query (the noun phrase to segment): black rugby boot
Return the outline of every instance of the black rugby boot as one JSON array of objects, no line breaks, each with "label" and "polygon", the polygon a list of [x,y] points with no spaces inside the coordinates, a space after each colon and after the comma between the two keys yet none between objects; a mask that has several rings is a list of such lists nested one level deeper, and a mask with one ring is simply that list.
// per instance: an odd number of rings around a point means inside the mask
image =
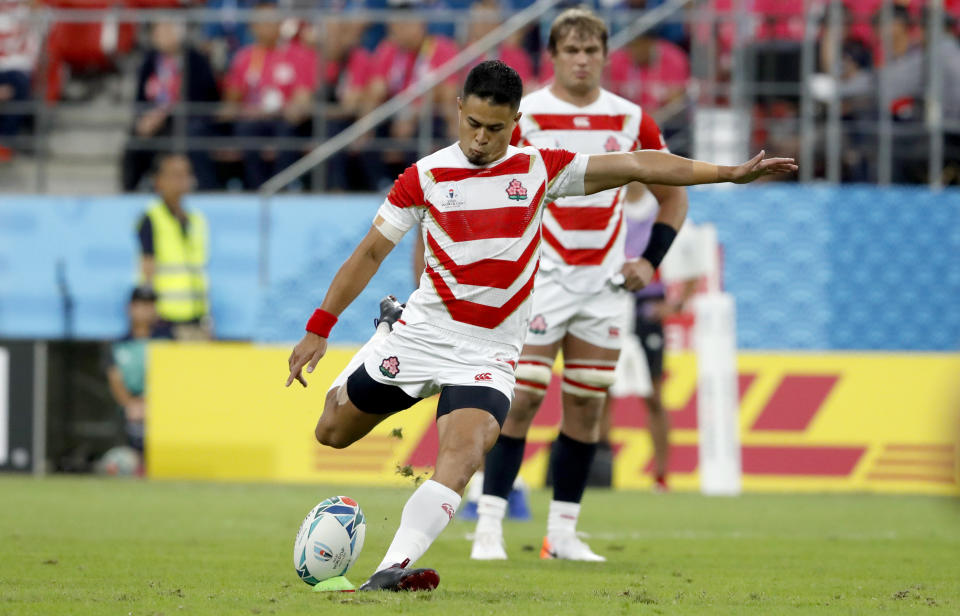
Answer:
[{"label": "black rugby boot", "polygon": [[397,592],[402,591],[431,591],[438,587],[439,581],[439,574],[433,569],[426,568],[414,569],[405,567],[410,563],[408,558],[401,563],[397,563],[388,568],[375,573],[359,587],[357,591],[365,591],[384,590]]}]

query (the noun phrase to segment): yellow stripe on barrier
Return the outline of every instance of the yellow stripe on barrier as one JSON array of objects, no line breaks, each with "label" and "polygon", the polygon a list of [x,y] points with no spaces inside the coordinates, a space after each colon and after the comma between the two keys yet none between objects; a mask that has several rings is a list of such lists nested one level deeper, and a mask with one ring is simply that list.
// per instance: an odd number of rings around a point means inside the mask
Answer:
[{"label": "yellow stripe on barrier", "polygon": [[[960,354],[787,354],[741,353],[738,359],[744,489],[748,491],[861,491],[960,494]],[[284,386],[289,349],[236,343],[180,344],[151,344],[148,375],[147,470],[150,477],[401,485],[412,480],[405,473],[427,474],[436,454],[435,397],[387,420],[364,439],[342,451],[317,445],[312,434],[329,385],[356,350],[332,348],[309,379],[310,387]],[[698,489],[695,356],[683,353],[668,355],[664,397],[672,422],[671,484],[678,490]],[[615,402],[611,440],[615,450],[614,485],[626,489],[648,489],[652,453],[642,401],[618,398]],[[559,415],[556,381],[529,435],[522,475],[534,486],[542,485]]]}]

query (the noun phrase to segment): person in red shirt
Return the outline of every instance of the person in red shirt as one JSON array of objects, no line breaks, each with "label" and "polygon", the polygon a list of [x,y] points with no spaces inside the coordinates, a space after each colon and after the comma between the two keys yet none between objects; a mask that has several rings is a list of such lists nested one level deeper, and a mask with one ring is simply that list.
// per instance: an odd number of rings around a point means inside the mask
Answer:
[{"label": "person in red shirt", "polygon": [[[317,63],[316,54],[306,46],[290,44],[281,39],[280,22],[272,3],[262,3],[257,6],[252,30],[255,42],[241,49],[234,58],[225,80],[226,106],[223,116],[225,120],[235,120],[234,135],[243,138],[257,138],[270,137],[285,139],[308,135],[313,96],[316,87]],[[260,144],[245,145],[243,157],[246,189],[256,189],[274,173],[287,167],[298,159],[299,149],[287,146],[277,151],[275,168],[271,169],[262,154],[264,149]]]},{"label": "person in red shirt", "polygon": [[[446,37],[428,34],[427,23],[420,21],[394,21],[389,24],[387,38],[382,41],[373,52],[372,71],[361,115],[365,114],[406,89],[424,77],[427,73],[440,67],[457,55],[459,50],[455,42]],[[435,108],[433,134],[442,138],[456,133],[457,118],[452,103],[457,99],[458,75],[454,74],[430,93]],[[419,102],[397,115],[388,127],[380,130],[379,135],[399,139],[412,139],[417,135],[419,122]],[[415,152],[387,151],[383,157],[383,162],[392,167],[404,168],[416,158]],[[388,180],[396,175],[396,169],[388,169],[379,173],[379,178]],[[394,9],[415,9],[415,4],[406,0],[402,0]],[[368,165],[377,165],[373,158],[369,156]]]},{"label": "person in red shirt", "polygon": [[[509,37],[483,58],[476,60],[477,65],[481,60],[499,59],[512,68],[519,74],[523,82],[525,93],[535,89],[537,85],[532,59],[520,43],[526,31],[522,29]],[[476,0],[470,9],[469,24],[466,45],[471,45],[491,32],[503,22],[504,18],[498,4],[495,0]]]},{"label": "person in red shirt", "polygon": [[634,40],[626,48],[611,53],[608,68],[608,85],[610,90],[648,110],[661,110],[674,103],[682,102],[685,96],[690,75],[689,61],[685,52],[678,45],[657,37],[651,33],[645,33]]},{"label": "person in red shirt", "polygon": [[[341,132],[357,119],[372,74],[372,55],[361,43],[367,23],[353,18],[334,18],[304,29],[300,36],[302,44],[319,48],[321,57],[319,98],[326,103],[324,123],[326,137],[332,137]],[[357,152],[351,148],[337,153],[326,161],[326,190],[367,190],[376,183],[368,174],[366,166],[359,161]]]}]

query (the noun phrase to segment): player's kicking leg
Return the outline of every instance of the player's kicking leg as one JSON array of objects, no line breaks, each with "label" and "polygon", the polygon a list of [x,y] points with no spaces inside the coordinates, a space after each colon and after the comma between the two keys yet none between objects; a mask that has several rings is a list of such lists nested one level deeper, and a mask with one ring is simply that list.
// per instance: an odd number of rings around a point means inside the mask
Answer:
[{"label": "player's kicking leg", "polygon": [[[492,388],[472,386],[453,386],[443,388],[438,406],[438,433],[439,447],[434,475],[414,492],[403,509],[400,525],[388,550],[377,570],[358,590],[433,590],[439,583],[439,576],[434,569],[414,569],[407,567],[422,555],[453,518],[467,483],[479,467],[486,453],[494,443],[500,430],[499,423],[506,414],[509,406],[509,399],[502,393]],[[469,403],[483,408],[467,407]]]},{"label": "player's kicking leg", "polygon": [[[351,388],[361,392],[377,385],[362,366],[370,349],[389,334],[402,312],[402,307],[394,296],[387,296],[380,302],[380,317],[375,320],[376,331],[373,337],[360,349],[333,383],[327,394],[323,411],[315,429],[315,436],[319,443],[334,448],[344,448],[361,438],[392,413],[407,408],[418,400],[395,388],[384,398],[384,405],[377,405],[377,412],[363,412],[350,399],[349,392]],[[355,397],[363,394],[355,392]]]}]

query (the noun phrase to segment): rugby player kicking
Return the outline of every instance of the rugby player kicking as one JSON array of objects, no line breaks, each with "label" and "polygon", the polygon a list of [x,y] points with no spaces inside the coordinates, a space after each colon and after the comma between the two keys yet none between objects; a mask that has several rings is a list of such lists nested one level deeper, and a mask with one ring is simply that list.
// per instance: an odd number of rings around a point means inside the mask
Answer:
[{"label": "rugby player kicking", "polygon": [[398,307],[386,301],[377,330],[332,384],[314,433],[320,444],[343,449],[364,436],[385,418],[439,391],[437,422],[439,444],[434,474],[413,493],[404,506],[399,527],[381,563],[359,590],[434,590],[440,581],[435,569],[411,568],[454,516],[466,484],[496,440],[512,401],[516,368],[530,320],[532,287],[539,264],[542,207],[560,197],[600,192],[632,182],[678,186],[722,182],[748,183],[764,175],[792,172],[797,168],[792,159],[764,157],[764,152],[736,167],[690,160],[655,150],[582,156],[568,151],[509,146],[522,96],[522,83],[516,72],[500,61],[485,61],[470,70],[459,101],[459,142],[417,161],[398,178],[376,216],[370,231],[336,274],[321,305],[308,320],[306,334],[290,354],[287,387],[295,380],[306,386],[303,370],[312,373],[327,349],[327,338],[339,315],[356,298],[406,231],[420,223],[426,246],[425,272],[398,319]]}]

